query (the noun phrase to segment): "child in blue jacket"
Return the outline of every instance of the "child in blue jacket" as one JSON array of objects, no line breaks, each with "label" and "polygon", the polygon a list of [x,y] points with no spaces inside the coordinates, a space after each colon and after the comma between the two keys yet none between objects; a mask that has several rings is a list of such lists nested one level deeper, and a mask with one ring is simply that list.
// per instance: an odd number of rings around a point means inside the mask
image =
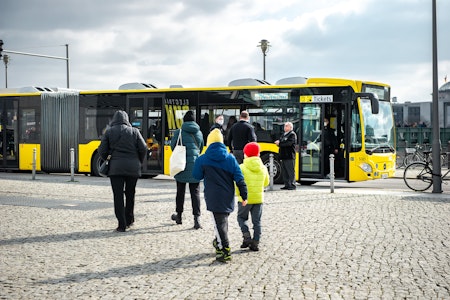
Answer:
[{"label": "child in blue jacket", "polygon": [[207,149],[203,155],[199,156],[194,165],[193,173],[193,177],[199,180],[204,180],[204,194],[207,210],[212,212],[215,224],[215,237],[213,244],[216,249],[216,260],[224,262],[231,260],[231,250],[229,245],[228,232],[228,218],[231,212],[233,212],[235,204],[235,182],[243,200],[242,205],[246,206],[247,200],[247,189],[241,169],[234,156],[228,152],[223,140],[223,136],[219,129],[214,129],[209,134],[207,140]]}]

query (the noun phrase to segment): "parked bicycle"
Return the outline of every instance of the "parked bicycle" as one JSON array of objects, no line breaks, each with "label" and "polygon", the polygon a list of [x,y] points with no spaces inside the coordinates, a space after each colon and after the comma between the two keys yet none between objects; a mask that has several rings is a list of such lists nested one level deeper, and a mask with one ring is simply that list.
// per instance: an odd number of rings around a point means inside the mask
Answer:
[{"label": "parked bicycle", "polygon": [[427,159],[430,155],[431,151],[424,151],[425,161],[418,162],[414,162],[408,165],[405,169],[403,176],[404,181],[407,186],[411,189],[415,191],[424,191],[430,188],[433,183],[433,175],[439,176],[445,185],[449,179],[446,178],[449,173],[450,173],[450,169],[443,174],[434,174],[432,168],[432,164],[431,159]]},{"label": "parked bicycle", "polygon": [[[405,148],[406,154],[404,158],[403,165],[403,166],[407,166],[412,163],[415,162],[432,162],[432,157],[428,154],[431,153],[431,147],[430,150],[422,150],[428,145],[421,145],[417,144],[414,148]],[[445,153],[441,153],[441,166],[445,168],[448,164],[448,159],[446,154]]]}]

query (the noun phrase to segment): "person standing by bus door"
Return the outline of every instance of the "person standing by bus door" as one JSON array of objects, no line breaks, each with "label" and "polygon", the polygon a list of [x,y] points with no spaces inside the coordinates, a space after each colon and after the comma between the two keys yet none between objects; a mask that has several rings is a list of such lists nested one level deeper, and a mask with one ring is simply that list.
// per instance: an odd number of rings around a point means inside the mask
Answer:
[{"label": "person standing by bus door", "polygon": [[293,124],[290,122],[286,122],[284,125],[284,132],[280,139],[275,141],[275,144],[279,146],[279,157],[281,161],[281,169],[284,185],[281,189],[286,190],[296,190],[295,179],[295,158],[296,154],[295,147],[297,143],[297,136],[293,129]]},{"label": "person standing by bus door", "polygon": [[[147,145],[139,130],[131,126],[128,115],[125,111],[116,111],[114,115],[109,128],[102,137],[98,152],[101,157],[105,160],[111,154],[108,176],[110,180],[113,192],[115,213],[118,223],[117,232],[123,232],[134,223],[135,189],[138,178],[141,176],[141,168],[147,153]],[[125,195],[125,206],[124,203],[124,193]]]},{"label": "person standing by bus door", "polygon": [[216,115],[215,119],[215,123],[211,126],[210,131],[210,132],[215,129],[219,129],[224,136],[225,138],[225,131],[223,127],[224,121],[224,116],[221,114],[217,115]]},{"label": "person standing by bus door", "polygon": [[335,159],[334,161],[336,161],[338,152],[338,145],[337,138],[334,131],[330,126],[329,119],[330,118],[326,117],[324,119],[324,124],[322,139],[323,137],[324,151],[324,175],[325,173],[327,178],[330,178],[330,160],[329,156],[334,153]]},{"label": "person standing by bus door", "polygon": [[238,162],[238,164],[243,164],[244,155],[243,150],[246,144],[252,142],[256,142],[257,140],[254,128],[249,122],[250,119],[248,111],[242,111],[240,115],[240,121],[233,125],[229,133],[228,140],[228,145],[231,149],[232,153]]}]

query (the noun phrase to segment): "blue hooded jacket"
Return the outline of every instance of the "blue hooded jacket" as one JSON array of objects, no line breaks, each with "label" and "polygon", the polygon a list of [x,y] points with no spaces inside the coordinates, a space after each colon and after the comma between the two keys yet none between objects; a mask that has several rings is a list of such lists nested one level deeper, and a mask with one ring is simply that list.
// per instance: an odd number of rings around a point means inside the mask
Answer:
[{"label": "blue hooded jacket", "polygon": [[194,178],[200,180],[204,179],[204,195],[207,208],[208,211],[222,213],[229,213],[233,212],[235,204],[234,198],[235,194],[235,182],[243,199],[247,199],[247,189],[241,169],[234,156],[228,152],[224,143],[216,142],[209,145],[204,155],[199,156],[194,165],[193,174]]}]

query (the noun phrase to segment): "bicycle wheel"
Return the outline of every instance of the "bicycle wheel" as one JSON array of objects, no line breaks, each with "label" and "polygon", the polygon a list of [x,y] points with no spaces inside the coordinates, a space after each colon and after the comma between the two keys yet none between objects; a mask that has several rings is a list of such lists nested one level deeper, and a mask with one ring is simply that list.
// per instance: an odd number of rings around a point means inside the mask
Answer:
[{"label": "bicycle wheel", "polygon": [[410,153],[406,155],[404,159],[404,165],[407,166],[412,163],[416,162],[421,161],[420,157],[416,154],[418,153]]},{"label": "bicycle wheel", "polygon": [[400,168],[404,167],[404,157],[401,155],[397,153],[396,158],[396,168]]},{"label": "bicycle wheel", "polygon": [[448,168],[448,156],[445,154],[441,154],[441,167],[444,168]]},{"label": "bicycle wheel", "polygon": [[432,185],[433,181],[432,175],[432,171],[428,164],[421,162],[414,162],[406,167],[403,176],[404,181],[407,186],[411,189],[415,191],[424,191],[428,189]]}]

